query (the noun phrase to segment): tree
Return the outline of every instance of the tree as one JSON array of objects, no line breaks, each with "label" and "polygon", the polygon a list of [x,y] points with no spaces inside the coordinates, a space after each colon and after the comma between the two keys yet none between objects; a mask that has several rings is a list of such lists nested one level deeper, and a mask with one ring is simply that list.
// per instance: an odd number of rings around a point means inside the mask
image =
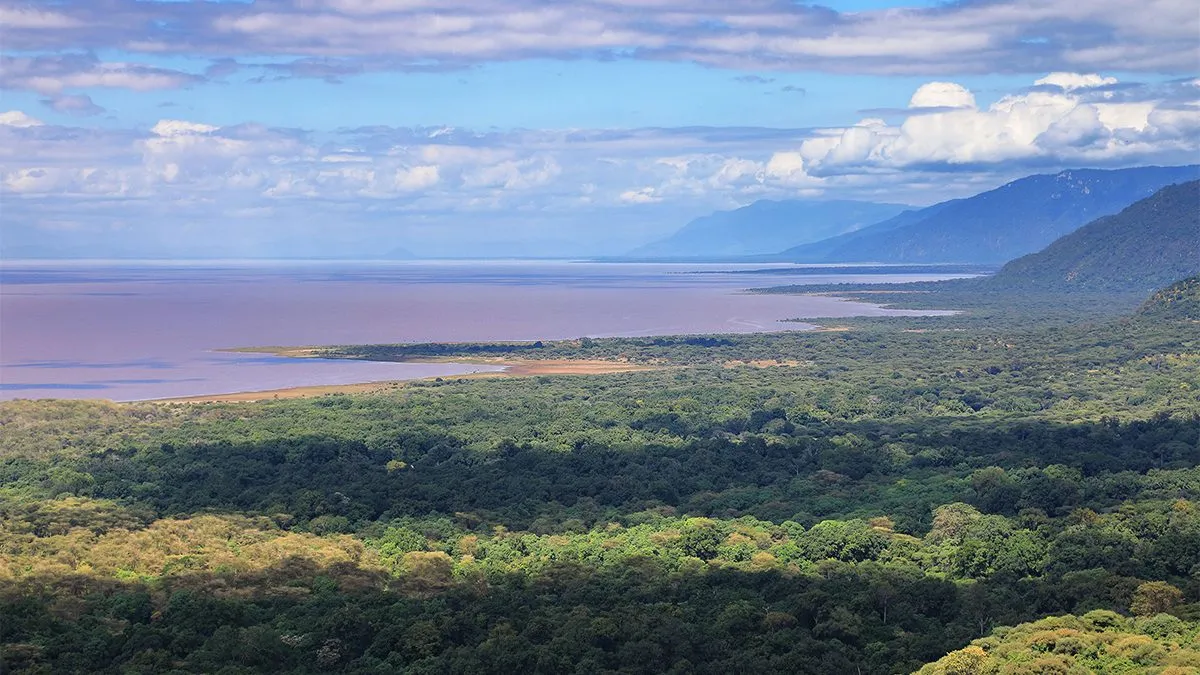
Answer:
[{"label": "tree", "polygon": [[715,558],[724,539],[724,535],[717,527],[714,521],[704,518],[694,518],[688,520],[680,532],[679,544],[684,554],[706,560]]},{"label": "tree", "polygon": [[1169,612],[1182,598],[1182,593],[1180,589],[1168,583],[1160,581],[1142,583],[1134,592],[1132,601],[1130,605],[1130,612],[1138,616],[1151,616],[1161,613]]},{"label": "tree", "polygon": [[987,655],[984,649],[976,645],[972,645],[960,650],[952,652],[938,662],[931,671],[937,675],[976,675],[983,672],[983,668],[987,660]]},{"label": "tree", "polygon": [[405,581],[415,590],[421,592],[430,592],[445,588],[451,584],[453,573],[453,561],[449,555],[441,551],[432,552],[420,551],[413,551],[403,555],[402,569],[405,573]]}]

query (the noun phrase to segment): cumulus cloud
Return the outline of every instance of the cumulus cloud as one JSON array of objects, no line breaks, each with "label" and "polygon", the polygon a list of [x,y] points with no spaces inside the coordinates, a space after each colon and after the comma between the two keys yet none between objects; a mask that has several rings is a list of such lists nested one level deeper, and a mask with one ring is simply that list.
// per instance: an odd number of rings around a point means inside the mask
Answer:
[{"label": "cumulus cloud", "polygon": [[764,167],[764,174],[787,185],[797,182],[803,182],[811,180],[805,170],[805,164],[803,156],[798,152],[790,151],[774,152]]},{"label": "cumulus cloud", "polygon": [[828,7],[785,0],[751,0],[735,3],[706,0],[595,0],[563,6],[532,0],[445,0],[441,2],[377,0],[283,0],[215,3],[61,0],[50,10],[33,10],[18,0],[1,0],[0,19],[15,29],[6,36],[10,50],[116,49],[153,54],[276,56],[281,73],[334,79],[366,70],[451,67],[507,59],[601,57],[687,60],[726,68],[814,70],[892,74],[1078,71],[1100,70],[1119,62],[1123,70],[1191,72],[1200,57],[1200,14],[1188,0],[1096,0],[1074,3],[1039,0],[967,0],[926,8],[905,8],[842,12]]},{"label": "cumulus cloud", "polygon": [[909,108],[974,108],[976,104],[974,95],[964,87],[958,84],[950,82],[932,82],[923,85],[917,89],[911,98],[909,104]]},{"label": "cumulus cloud", "polygon": [[912,97],[911,106],[922,111],[893,126],[872,118],[836,133],[804,141],[798,151],[809,174],[825,176],[876,170],[935,169],[949,170],[969,166],[991,165],[1030,166],[1057,164],[1115,164],[1168,158],[1188,162],[1200,148],[1200,110],[1195,101],[1171,108],[1161,99],[1112,101],[1093,92],[1118,84],[1114,78],[1090,74],[1056,73],[1040,79],[1027,92],[1005,96],[986,108],[977,107],[973,94],[957,84],[940,82],[923,85]]}]

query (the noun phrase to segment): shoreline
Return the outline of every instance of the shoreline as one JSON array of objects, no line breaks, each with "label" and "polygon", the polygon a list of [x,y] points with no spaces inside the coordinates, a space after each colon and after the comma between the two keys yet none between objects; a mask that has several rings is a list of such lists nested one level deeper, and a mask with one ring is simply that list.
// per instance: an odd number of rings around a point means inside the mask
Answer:
[{"label": "shoreline", "polygon": [[[592,375],[659,370],[667,367],[616,361],[586,360],[538,360],[430,358],[405,361],[412,363],[463,363],[480,365],[501,366],[501,370],[456,375],[425,377],[406,380],[383,380],[357,383],[326,385],[310,385],[266,390],[152,399],[136,402],[141,403],[234,403],[316,397],[331,394],[369,394],[400,390],[411,383],[441,380],[482,379],[504,377],[527,377],[543,375]],[[307,347],[299,348],[270,347],[223,351],[267,353],[296,358],[313,358],[316,348]]]},{"label": "shoreline", "polygon": [[[508,359],[501,357],[431,357],[407,358],[399,363],[448,363],[472,365],[501,366],[499,370],[398,380],[379,380],[355,383],[324,385],[308,385],[262,390],[148,399],[136,402],[149,403],[239,403],[314,397],[332,394],[372,394],[399,390],[413,382],[510,377],[527,377],[543,375],[593,375],[660,370],[679,366],[639,364],[621,361],[574,359]],[[268,354],[288,358],[331,358],[321,355],[327,346],[263,346],[216,349],[220,352]],[[801,365],[796,363],[729,362],[724,367],[743,365],[756,367]],[[813,324],[808,330],[814,332],[842,332],[850,329],[846,326],[827,326]],[[371,359],[353,359],[367,361]]]}]

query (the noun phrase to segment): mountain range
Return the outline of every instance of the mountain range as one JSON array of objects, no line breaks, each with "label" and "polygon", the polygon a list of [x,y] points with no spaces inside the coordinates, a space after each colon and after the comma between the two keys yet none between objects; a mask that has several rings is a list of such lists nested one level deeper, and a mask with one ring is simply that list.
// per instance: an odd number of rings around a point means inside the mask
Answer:
[{"label": "mountain range", "polygon": [[1110,215],[1168,185],[1200,178],[1200,165],[1176,167],[1142,167],[1114,170],[1083,169],[1026,177],[972,197],[939,203],[916,211],[910,211],[839,237],[787,249],[774,258],[799,262],[839,262],[932,263],[945,262],[1002,263],[1042,249],[1060,237],[1101,216]]},{"label": "mountain range", "polygon": [[814,201],[804,200],[761,200],[733,211],[720,211],[693,220],[669,237],[640,247],[628,253],[627,257],[644,258],[731,257],[774,253],[789,247],[821,240],[885,220],[912,207],[903,205],[845,200]]}]

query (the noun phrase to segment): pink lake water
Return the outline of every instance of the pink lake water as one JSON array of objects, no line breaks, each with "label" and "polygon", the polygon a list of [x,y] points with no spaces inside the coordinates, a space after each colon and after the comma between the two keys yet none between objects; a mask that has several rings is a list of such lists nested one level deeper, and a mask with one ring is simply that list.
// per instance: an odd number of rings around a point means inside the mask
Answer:
[{"label": "pink lake water", "polygon": [[[822,297],[745,294],[743,289],[776,285],[935,280],[962,274],[832,274],[815,267],[798,276],[795,266],[457,261],[450,262],[110,263],[5,263],[0,271],[0,398],[103,398],[121,401],[463,374],[490,368],[467,364],[405,364],[292,358],[218,351],[234,347],[511,340],[804,330],[812,325],[780,321],[795,318],[923,314]],[[738,271],[767,268],[750,276]]]}]

